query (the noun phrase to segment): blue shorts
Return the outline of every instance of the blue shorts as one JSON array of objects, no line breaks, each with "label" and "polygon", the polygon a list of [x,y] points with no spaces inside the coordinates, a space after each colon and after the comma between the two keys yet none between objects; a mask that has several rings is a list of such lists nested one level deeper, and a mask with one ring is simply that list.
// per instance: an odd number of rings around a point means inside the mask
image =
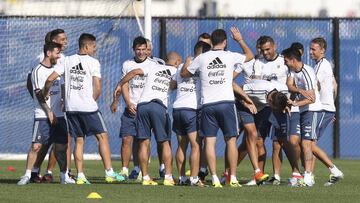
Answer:
[{"label": "blue shorts", "polygon": [[41,119],[36,119],[34,120],[33,129],[33,133],[32,142],[35,143],[39,143],[45,145],[54,143],[61,144],[67,144],[68,142],[68,129],[66,120],[62,117],[58,117],[57,120],[57,124],[54,126],[52,126],[47,118]]},{"label": "blue shorts", "polygon": [[285,113],[279,112],[275,112],[273,111],[270,116],[269,119],[272,129],[272,134],[271,138],[274,140],[276,140],[279,138],[286,138],[288,134],[288,123],[287,125],[288,115]]},{"label": "blue shorts", "polygon": [[124,111],[124,112],[121,117],[121,124],[119,136],[120,138],[128,136],[136,136],[136,116],[131,114],[128,110],[127,107]]},{"label": "blue shorts", "polygon": [[151,102],[145,102],[137,104],[137,111],[136,120],[137,132],[136,139],[151,139],[151,131],[153,131],[155,138],[157,142],[170,141],[171,139],[171,121],[167,112],[167,108],[160,102],[156,100],[152,100]]},{"label": "blue shorts", "polygon": [[238,106],[240,119],[243,125],[254,123],[259,133],[262,137],[267,137],[269,133],[271,126],[271,124],[269,120],[271,113],[272,112],[270,107],[266,107],[260,111],[256,114],[252,114],[247,108],[241,105]]},{"label": "blue shorts", "polygon": [[181,135],[186,136],[190,133],[198,131],[198,114],[197,110],[193,109],[190,109],[181,108],[177,109],[173,109],[173,130],[177,135]]},{"label": "blue shorts", "polygon": [[317,140],[318,138],[317,132],[317,128],[319,121],[320,116],[320,112],[306,111],[307,112],[302,112],[300,115],[300,123],[301,135],[301,139],[310,140]]},{"label": "blue shorts", "polygon": [[225,137],[236,137],[238,133],[238,121],[236,108],[234,102],[223,102],[210,104],[202,106],[201,117],[200,128],[201,132],[204,137],[216,137],[218,131],[220,127]]},{"label": "blue shorts", "polygon": [[288,117],[289,121],[288,120],[289,124],[289,130],[288,128],[289,134],[290,136],[297,135],[295,136],[300,136],[300,113],[298,112],[291,112],[291,115]]},{"label": "blue shorts", "polygon": [[81,137],[94,135],[102,133],[106,133],[107,131],[104,120],[102,116],[100,111],[96,111],[94,112],[66,112],[66,116],[68,120],[69,126],[69,128],[73,137]]},{"label": "blue shorts", "polygon": [[320,119],[317,131],[318,137],[319,140],[322,135],[323,135],[326,129],[333,121],[335,117],[335,112],[323,111],[321,112],[320,113]]}]

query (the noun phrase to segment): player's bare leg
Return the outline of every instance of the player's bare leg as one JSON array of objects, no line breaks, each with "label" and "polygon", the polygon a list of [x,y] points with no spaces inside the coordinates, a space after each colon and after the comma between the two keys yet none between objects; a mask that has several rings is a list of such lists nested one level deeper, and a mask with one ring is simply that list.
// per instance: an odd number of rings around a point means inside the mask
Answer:
[{"label": "player's bare leg", "polygon": [[164,141],[160,143],[158,143],[158,145],[161,144],[162,154],[161,152],[162,157],[161,159],[163,160],[165,167],[165,174],[164,181],[164,185],[166,185],[165,183],[168,179],[171,183],[171,184],[175,184],[173,180],[172,173],[172,153],[170,143],[170,141]]},{"label": "player's bare leg", "polygon": [[227,151],[229,167],[230,171],[229,171],[231,179],[231,181],[236,181],[237,183],[236,174],[237,162],[238,158],[238,154],[236,142],[236,137],[232,137],[230,138],[226,138],[225,140],[227,147]]},{"label": "player's bare leg", "polygon": [[283,157],[282,156],[282,148],[278,140],[273,140],[272,147],[273,147],[272,154],[273,175],[273,178],[268,181],[275,185],[279,185],[280,183],[280,177],[282,161]]},{"label": "player's bare leg", "polygon": [[197,132],[191,132],[193,133],[189,133],[188,136],[190,143],[191,148],[190,159],[190,176],[193,177],[197,177],[199,172],[200,158],[200,147],[199,143],[198,134]]},{"label": "player's bare leg", "polygon": [[131,158],[132,152],[132,147],[133,137],[131,136],[125,136],[123,137],[122,138],[121,153],[122,163],[122,167],[130,168],[129,167],[129,163]]},{"label": "player's bare leg", "polygon": [[266,162],[266,154],[267,154],[264,142],[265,138],[264,138],[260,136],[260,137],[257,138],[256,145],[258,153],[258,164],[261,171],[264,171]]},{"label": "player's bare leg", "polygon": [[77,171],[78,175],[80,173],[83,173],[83,156],[84,138],[82,137],[76,137],[74,150],[74,154],[75,164]]},{"label": "player's bare leg", "polygon": [[176,163],[179,175],[179,183],[181,184],[185,184],[185,182],[182,182],[187,180],[181,180],[185,178],[185,174],[186,158],[186,154],[187,148],[189,141],[187,137],[186,136],[178,135],[177,134],[178,143],[178,147],[176,153]]},{"label": "player's bare leg", "polygon": [[99,143],[99,153],[102,159],[103,163],[105,169],[108,170],[112,168],[111,157],[110,147],[108,139],[108,135],[105,133],[100,133],[102,134],[97,134],[96,137]]}]

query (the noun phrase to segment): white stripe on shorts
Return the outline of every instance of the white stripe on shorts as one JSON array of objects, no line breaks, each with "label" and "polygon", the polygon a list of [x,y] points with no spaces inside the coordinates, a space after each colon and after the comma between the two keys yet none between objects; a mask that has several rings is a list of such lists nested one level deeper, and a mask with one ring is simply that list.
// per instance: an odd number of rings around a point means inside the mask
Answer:
[{"label": "white stripe on shorts", "polygon": [[233,104],[234,110],[236,122],[237,133],[239,133],[239,129],[240,131],[239,127],[239,123],[237,111],[235,103],[234,106]]},{"label": "white stripe on shorts", "polygon": [[100,112],[97,112],[98,115],[100,119],[102,126],[104,130],[104,131],[108,132],[106,127],[105,124],[105,123],[102,116]]},{"label": "white stripe on shorts", "polygon": [[41,121],[35,121],[34,124],[33,134],[32,138],[32,142],[35,142],[37,134],[39,123]]},{"label": "white stripe on shorts", "polygon": [[311,138],[315,140],[317,140],[316,130],[317,126],[318,112],[314,112],[313,116],[312,129]]}]

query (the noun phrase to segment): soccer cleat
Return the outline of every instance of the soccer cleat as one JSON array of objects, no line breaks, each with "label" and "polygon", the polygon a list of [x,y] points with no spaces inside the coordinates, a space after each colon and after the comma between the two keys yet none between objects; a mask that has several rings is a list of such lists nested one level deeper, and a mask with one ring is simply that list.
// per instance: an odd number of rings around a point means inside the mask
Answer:
[{"label": "soccer cleat", "polygon": [[60,176],[60,184],[74,184],[77,182],[75,180],[68,175],[68,174],[67,172],[63,178]]},{"label": "soccer cleat", "polygon": [[276,185],[280,185],[281,184],[280,180],[276,179],[278,178],[272,177],[266,182],[269,184]]},{"label": "soccer cleat", "polygon": [[17,181],[17,185],[25,185],[30,183],[30,178],[27,176],[22,176],[18,182]]},{"label": "soccer cleat", "polygon": [[268,180],[269,176],[268,174],[264,174],[261,172],[257,172],[254,177],[255,180],[257,185],[260,185],[267,180]]},{"label": "soccer cleat", "polygon": [[200,179],[200,180],[204,182],[207,175],[208,175],[208,171],[207,168],[205,172],[199,171],[198,176]]},{"label": "soccer cleat", "polygon": [[180,180],[180,178],[177,185],[181,186],[185,186],[190,185],[190,180],[188,179],[184,180]]},{"label": "soccer cleat", "polygon": [[67,175],[74,180],[76,180],[76,176],[71,172],[71,170],[70,168]]},{"label": "soccer cleat", "polygon": [[158,183],[150,179],[151,180],[144,180],[142,181],[142,185],[147,186],[154,186],[158,185]]},{"label": "soccer cleat", "polygon": [[39,173],[33,172],[31,174],[30,182],[33,183],[41,183],[42,179],[41,175],[37,174]]},{"label": "soccer cleat", "polygon": [[288,179],[288,185],[292,187],[302,187],[306,186],[304,182],[304,181],[303,177],[296,177],[292,176],[294,177]]},{"label": "soccer cleat", "polygon": [[305,172],[304,175],[304,185],[307,186],[312,187],[314,184],[314,182],[312,174],[310,173]]},{"label": "soccer cleat", "polygon": [[128,171],[124,171],[122,170],[118,173],[126,179],[130,178],[129,177]]},{"label": "soccer cleat", "polygon": [[165,186],[175,186],[175,181],[172,179],[164,179],[163,184]]},{"label": "soccer cleat", "polygon": [[161,170],[159,168],[159,176],[160,178],[164,178],[165,176],[165,169]]},{"label": "soccer cleat", "polygon": [[137,179],[139,174],[136,170],[132,170],[129,176],[128,175],[129,179]]},{"label": "soccer cleat", "polygon": [[237,181],[230,181],[229,183],[230,187],[237,188],[238,187],[242,187],[242,185]]},{"label": "soccer cleat", "polygon": [[334,184],[340,180],[343,179],[344,175],[342,173],[337,175],[331,174],[329,179],[328,182],[325,183],[324,186],[330,186]]},{"label": "soccer cleat", "polygon": [[189,170],[187,170],[185,174],[186,176],[190,176],[191,175],[191,171]]},{"label": "soccer cleat", "polygon": [[212,183],[212,187],[217,188],[222,188],[222,186],[220,182],[214,182],[216,183]]},{"label": "soccer cleat", "polygon": [[245,184],[247,186],[253,186],[257,185],[256,182],[256,180],[254,179]]},{"label": "soccer cleat", "polygon": [[136,182],[142,182],[142,172],[140,171],[136,179]]},{"label": "soccer cleat", "polygon": [[92,184],[84,177],[85,178],[80,178],[78,177],[76,181],[76,184]]},{"label": "soccer cleat", "polygon": [[45,183],[52,183],[53,182],[53,178],[52,174],[46,174],[42,177],[42,181],[40,182]]},{"label": "soccer cleat", "polygon": [[114,173],[110,176],[105,176],[105,182],[110,183],[117,182],[121,182],[125,180],[125,177],[115,172],[112,172]]},{"label": "soccer cleat", "polygon": [[196,183],[190,182],[190,186],[205,187],[209,187],[206,185],[199,179]]}]

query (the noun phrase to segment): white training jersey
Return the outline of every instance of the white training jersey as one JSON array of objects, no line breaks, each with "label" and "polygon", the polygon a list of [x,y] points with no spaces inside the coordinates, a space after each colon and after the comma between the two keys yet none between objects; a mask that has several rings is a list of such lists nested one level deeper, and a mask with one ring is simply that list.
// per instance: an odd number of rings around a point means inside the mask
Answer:
[{"label": "white training jersey", "polygon": [[267,101],[267,97],[268,93],[275,89],[280,92],[285,93],[283,94],[289,95],[288,87],[284,84],[280,82],[276,81],[271,81],[263,80],[255,79],[257,80],[252,80],[251,82],[244,85],[243,89],[247,95],[251,98],[257,108],[258,111],[260,111],[268,105]]},{"label": "white training jersey", "polygon": [[235,64],[235,72],[239,73],[243,73],[244,81],[245,84],[250,83],[252,79],[251,78],[251,77],[253,73],[253,68],[255,61],[255,59],[253,59],[249,61],[242,64],[242,63]]},{"label": "white training jersey", "polygon": [[[305,64],[304,63],[302,69],[298,72],[292,72],[291,74],[295,75],[294,76],[294,80],[297,87],[306,90],[314,90],[315,94],[315,98],[316,98],[314,103],[302,106],[299,107],[300,114],[301,113],[307,111],[320,111],[322,110],[322,106],[319,98],[320,98],[316,76],[313,68]],[[304,95],[298,94],[299,101],[305,99]]]},{"label": "white training jersey", "polygon": [[[134,104],[135,106],[137,105],[139,101],[144,88],[147,75],[146,74],[143,76],[136,76],[129,81],[129,96],[130,102]],[[146,67],[151,66],[155,64],[157,64],[157,62],[150,58],[146,58],[144,61],[140,62],[136,62],[136,60],[134,59],[128,60],[123,63],[122,70],[122,77],[123,77],[132,70]]]},{"label": "white training jersey", "polygon": [[335,89],[333,82],[334,78],[332,66],[328,60],[324,58],[321,59],[321,60],[316,63],[315,67],[314,67],[317,78],[320,85],[319,87],[320,91],[320,102],[321,100],[323,110],[334,112],[336,111],[334,100],[334,87]]},{"label": "white training jersey", "polygon": [[191,77],[186,78],[182,78],[180,75],[181,69],[183,68],[183,64],[178,67],[178,68],[176,73],[173,78],[176,82],[177,83],[176,96],[173,106],[173,108],[185,108],[196,109],[200,108],[200,85],[199,72],[195,72],[195,74]]},{"label": "white training jersey", "polygon": [[150,59],[161,65],[165,65],[166,64],[164,60],[160,58],[152,56]]},{"label": "white training jersey", "polygon": [[232,85],[233,79],[233,73],[235,69],[235,64],[244,63],[245,59],[246,59],[245,55],[229,51],[219,50],[212,50],[205,53],[201,54],[195,58],[188,68],[188,71],[194,75],[199,70],[200,76],[199,74],[201,85],[201,98],[202,104],[207,104],[220,102],[225,101],[234,101],[234,94]]},{"label": "white training jersey", "polygon": [[176,72],[177,69],[175,67],[171,66],[156,64],[153,65],[140,68],[143,70],[145,76],[147,73],[146,83],[145,87],[142,93],[140,98],[139,103],[145,102],[149,102],[156,99],[156,100],[160,100],[163,104],[163,105],[167,107],[168,105],[169,90],[170,84],[171,79]]},{"label": "white training jersey", "polygon": [[88,55],[73,54],[75,55],[65,57],[65,61],[64,66],[55,67],[55,71],[60,75],[64,74],[65,82],[65,110],[68,112],[94,112],[98,110],[98,106],[93,96],[93,77],[101,78],[100,68],[100,64],[98,60]]},{"label": "white training jersey", "polygon": [[[45,112],[40,105],[35,94],[35,90],[40,89],[40,90],[44,88],[45,84],[46,81],[49,76],[54,71],[54,67],[48,67],[40,63],[40,64],[33,69],[31,75],[31,80],[33,88],[33,93],[34,97],[33,97],[35,108],[34,107],[35,118],[47,118],[47,116]],[[46,103],[51,109],[54,113],[56,117],[63,117],[64,115],[62,111],[61,102],[61,82],[60,77],[58,77],[50,88],[49,93],[49,98],[46,102]]]},{"label": "white training jersey", "polygon": [[284,63],[284,59],[282,55],[277,55],[277,56],[274,60],[268,61],[267,60],[263,58],[257,59],[256,60],[253,67],[254,67],[253,72],[254,76],[259,78],[260,79],[271,81],[274,80],[286,84],[288,73],[289,73],[288,68]]},{"label": "white training jersey", "polygon": [[[291,112],[299,112],[299,107],[297,106],[292,106],[291,108]],[[292,71],[290,71],[288,77],[294,78],[294,72]],[[299,100],[299,98],[297,94],[295,100]],[[295,85],[296,87],[296,84]]]}]

